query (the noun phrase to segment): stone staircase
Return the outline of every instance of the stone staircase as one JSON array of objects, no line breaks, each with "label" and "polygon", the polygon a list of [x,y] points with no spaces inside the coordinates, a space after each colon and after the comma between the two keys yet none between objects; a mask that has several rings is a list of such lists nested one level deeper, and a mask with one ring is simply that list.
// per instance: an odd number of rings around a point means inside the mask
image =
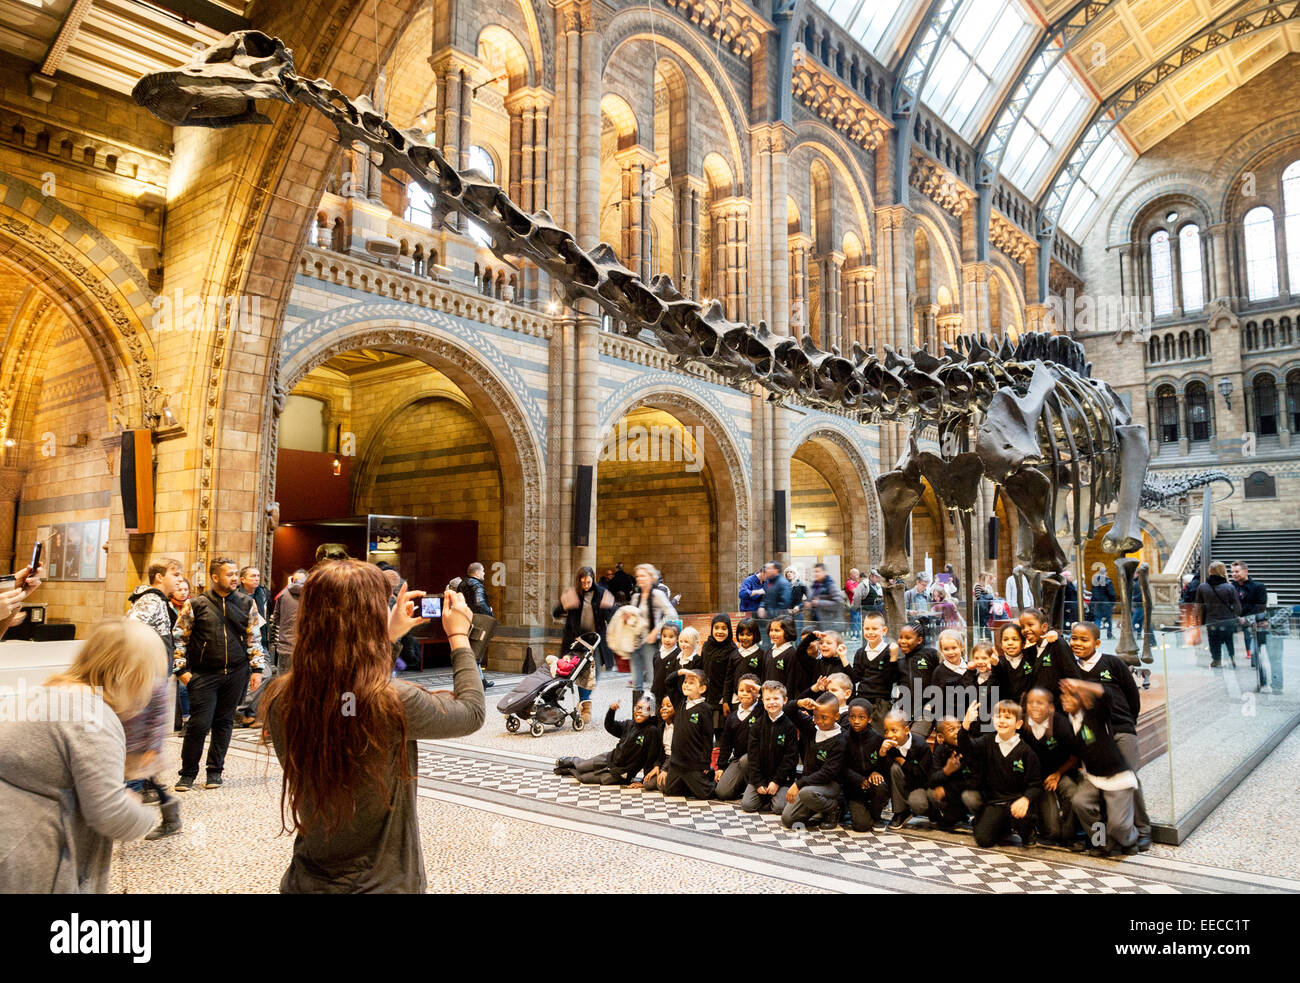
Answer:
[{"label": "stone staircase", "polygon": [[1251,578],[1264,584],[1270,593],[1277,595],[1278,603],[1286,607],[1300,604],[1300,529],[1286,530],[1219,530],[1212,543],[1212,557],[1228,564],[1238,559],[1249,564]]}]

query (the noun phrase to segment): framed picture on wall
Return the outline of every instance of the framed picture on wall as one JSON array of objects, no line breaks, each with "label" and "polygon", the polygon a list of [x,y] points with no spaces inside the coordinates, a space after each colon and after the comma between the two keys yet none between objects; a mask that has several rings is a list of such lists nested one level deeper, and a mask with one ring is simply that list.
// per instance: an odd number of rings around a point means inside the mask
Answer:
[{"label": "framed picture on wall", "polygon": [[62,562],[64,533],[63,526],[49,526],[47,535],[45,539],[46,579],[61,579],[63,566]]},{"label": "framed picture on wall", "polygon": [[107,555],[107,547],[109,532],[109,520],[105,518],[99,521],[98,547],[96,553],[97,558],[96,569],[96,577],[101,580],[106,579]]},{"label": "framed picture on wall", "polygon": [[106,579],[107,558],[104,548],[108,538],[109,520],[99,518],[77,522],[61,523],[38,528],[37,535],[45,544],[45,579],[67,581],[93,581]]},{"label": "framed picture on wall", "polygon": [[84,523],[69,523],[64,526],[63,580],[80,580],[80,563],[81,547],[84,530]]}]

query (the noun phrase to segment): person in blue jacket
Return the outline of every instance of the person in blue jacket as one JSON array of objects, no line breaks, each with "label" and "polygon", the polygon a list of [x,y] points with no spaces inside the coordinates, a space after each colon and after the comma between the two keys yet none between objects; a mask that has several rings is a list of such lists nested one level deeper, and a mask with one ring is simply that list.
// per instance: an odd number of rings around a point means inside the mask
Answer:
[{"label": "person in blue jacket", "polygon": [[744,580],[739,589],[739,611],[752,614],[756,612],[761,604],[765,591],[760,571],[755,571]]}]

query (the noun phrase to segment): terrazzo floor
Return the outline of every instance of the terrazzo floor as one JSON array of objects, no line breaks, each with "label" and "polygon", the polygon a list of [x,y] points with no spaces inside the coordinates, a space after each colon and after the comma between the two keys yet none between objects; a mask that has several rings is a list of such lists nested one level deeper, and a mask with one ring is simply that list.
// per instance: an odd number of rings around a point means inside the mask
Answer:
[{"label": "terrazzo floor", "polygon": [[[561,755],[588,756],[608,749],[612,741],[601,725],[609,702],[621,700],[620,718],[629,714],[631,690],[624,675],[605,676],[595,689],[592,725],[576,734],[569,723],[538,738],[507,732],[496,705],[519,677],[496,675],[484,724],[476,734],[450,742],[422,742],[418,807],[429,892],[735,892],[739,893],[848,892],[1105,893],[1300,892],[1300,795],[1296,794],[1300,731],[1293,733],[1181,847],[1154,846],[1150,853],[1122,861],[1094,861],[1051,848],[978,850],[969,836],[928,830],[923,821],[903,832],[785,831],[773,816],[744,816],[733,803],[698,803],[635,791],[585,787],[550,774],[551,761]],[[279,834],[280,767],[247,730],[235,731],[223,789],[183,794],[185,831],[166,840],[118,845],[110,889],[135,893],[274,892],[291,855],[291,837]],[[450,677],[433,669],[418,680],[431,688],[449,687]],[[167,752],[176,758],[180,742],[172,739]]]}]

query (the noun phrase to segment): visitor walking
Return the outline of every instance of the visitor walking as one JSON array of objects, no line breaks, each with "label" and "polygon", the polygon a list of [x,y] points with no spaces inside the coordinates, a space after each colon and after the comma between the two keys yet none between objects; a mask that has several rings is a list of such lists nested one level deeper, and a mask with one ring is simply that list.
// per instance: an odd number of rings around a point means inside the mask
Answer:
[{"label": "visitor walking", "polygon": [[[614,669],[613,656],[605,641],[609,616],[614,608],[614,596],[594,580],[594,569],[583,566],[578,572],[574,587],[566,588],[562,593],[560,602],[553,610],[553,617],[565,619],[560,653],[566,655],[578,637],[594,631],[600,638],[597,656],[606,669]],[[591,694],[597,678],[596,665],[594,661],[590,668],[575,680],[579,691],[580,709],[584,722],[589,722],[591,714]]]},{"label": "visitor walking", "polygon": [[813,580],[805,606],[810,615],[820,629],[829,630],[842,621],[844,602],[843,595],[823,564],[817,563],[813,570]]},{"label": "visitor walking", "polygon": [[1092,579],[1091,600],[1093,619],[1098,625],[1100,629],[1104,628],[1108,640],[1113,639],[1113,613],[1117,595],[1114,585],[1104,567],[1099,563],[1098,568]]},{"label": "visitor walking", "polygon": [[1242,628],[1247,652],[1255,668],[1259,688],[1269,684],[1272,693],[1283,692],[1283,649],[1281,644],[1277,645],[1277,654],[1269,653],[1268,666],[1264,665],[1262,653],[1267,650],[1269,621],[1268,616],[1268,593],[1266,585],[1250,578],[1248,563],[1239,560],[1232,563],[1232,578],[1241,601]]},{"label": "visitor walking", "polygon": [[666,591],[659,582],[659,571],[652,565],[643,563],[636,566],[634,571],[636,587],[631,599],[632,606],[637,607],[643,622],[648,628],[647,634],[638,648],[634,650],[631,657],[633,674],[631,683],[634,693],[633,703],[638,702],[641,695],[654,680],[654,668],[653,661],[658,649],[660,631],[665,621],[676,618],[677,614]]},{"label": "visitor walking", "polygon": [[1198,622],[1204,626],[1211,657],[1210,668],[1221,668],[1221,655],[1225,648],[1230,662],[1235,669],[1234,635],[1239,625],[1242,609],[1240,597],[1234,585],[1228,583],[1226,565],[1219,560],[1210,564],[1206,581],[1198,586],[1195,603],[1198,607]]}]

